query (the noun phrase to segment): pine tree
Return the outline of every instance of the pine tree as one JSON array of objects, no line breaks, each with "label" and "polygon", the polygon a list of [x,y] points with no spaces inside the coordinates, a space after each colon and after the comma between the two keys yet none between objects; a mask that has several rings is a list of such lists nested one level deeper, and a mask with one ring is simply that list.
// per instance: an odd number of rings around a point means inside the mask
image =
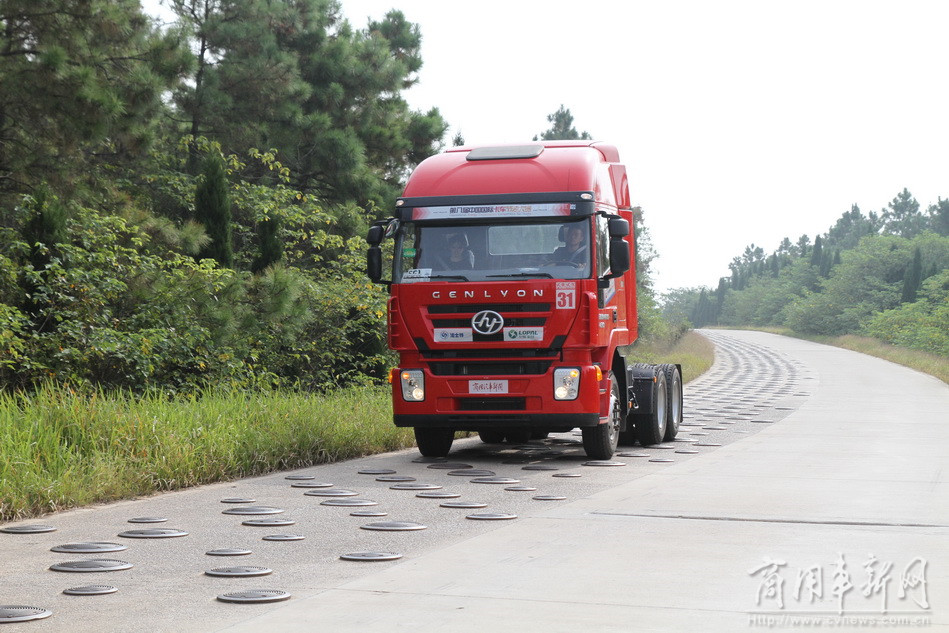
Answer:
[{"label": "pine tree", "polygon": [[208,258],[216,260],[220,266],[228,268],[233,266],[231,207],[227,187],[227,179],[220,156],[209,155],[204,162],[201,178],[196,186],[195,199],[195,220],[204,226],[210,241],[199,254],[200,259]]},{"label": "pine tree", "polygon": [[257,231],[259,240],[258,245],[259,252],[258,256],[254,261],[251,268],[252,272],[259,273],[265,270],[274,264],[282,260],[284,252],[283,243],[278,237],[279,221],[277,216],[258,222]]},{"label": "pine tree", "polygon": [[904,276],[901,299],[900,303],[911,303],[915,301],[922,279],[922,260],[920,248],[916,247],[914,251],[913,259],[910,267],[908,267]]},{"label": "pine tree", "polygon": [[555,112],[547,116],[547,120],[551,123],[551,127],[547,130],[539,135],[534,137],[533,140],[588,140],[592,139],[589,133],[585,131],[580,134],[574,126],[574,120],[573,116],[565,106],[561,104],[560,108]]},{"label": "pine tree", "polygon": [[822,240],[821,236],[819,235],[815,238],[810,260],[811,265],[819,268],[820,267],[823,255]]},{"label": "pine tree", "polygon": [[187,66],[188,54],[174,33],[162,34],[153,27],[136,0],[3,0],[0,4],[0,194],[0,208],[5,195],[31,191],[38,183],[47,182],[55,192],[90,175],[88,156],[93,153],[97,162],[143,156],[164,107],[161,97]]}]

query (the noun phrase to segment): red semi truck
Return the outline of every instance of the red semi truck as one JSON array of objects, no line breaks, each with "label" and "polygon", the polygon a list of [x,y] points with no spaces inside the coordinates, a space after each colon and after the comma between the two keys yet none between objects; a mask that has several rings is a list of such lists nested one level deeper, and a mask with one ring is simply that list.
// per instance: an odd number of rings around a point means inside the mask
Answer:
[{"label": "red semi truck", "polygon": [[[519,443],[580,427],[586,454],[593,459],[610,459],[619,443],[653,444],[674,439],[682,417],[682,383],[680,366],[631,363],[626,357],[637,336],[637,314],[633,222],[626,171],[614,146],[591,141],[554,141],[515,145],[453,148],[422,161],[411,175],[393,217],[374,223],[368,234],[367,272],[371,280],[388,285],[388,343],[399,355],[399,365],[391,374],[394,424],[413,428],[420,452],[428,457],[448,454],[456,431],[477,431],[483,441]],[[392,249],[391,278],[383,279],[383,245]]]}]

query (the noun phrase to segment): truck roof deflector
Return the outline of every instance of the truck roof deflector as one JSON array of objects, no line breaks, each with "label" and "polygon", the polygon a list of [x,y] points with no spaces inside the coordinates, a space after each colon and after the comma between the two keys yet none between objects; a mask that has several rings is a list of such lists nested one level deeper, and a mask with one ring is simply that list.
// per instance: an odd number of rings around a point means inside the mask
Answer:
[{"label": "truck roof deflector", "polygon": [[480,147],[470,150],[465,158],[469,161],[488,160],[521,159],[525,159],[534,158],[540,155],[544,149],[544,145],[519,145],[487,147]]}]

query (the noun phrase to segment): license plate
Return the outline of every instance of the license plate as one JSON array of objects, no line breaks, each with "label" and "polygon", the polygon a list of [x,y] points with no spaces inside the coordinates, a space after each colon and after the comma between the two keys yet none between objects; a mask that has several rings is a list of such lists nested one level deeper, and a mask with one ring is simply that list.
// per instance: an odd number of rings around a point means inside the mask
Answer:
[{"label": "license plate", "polygon": [[508,380],[471,380],[469,383],[469,394],[504,394],[508,393]]}]

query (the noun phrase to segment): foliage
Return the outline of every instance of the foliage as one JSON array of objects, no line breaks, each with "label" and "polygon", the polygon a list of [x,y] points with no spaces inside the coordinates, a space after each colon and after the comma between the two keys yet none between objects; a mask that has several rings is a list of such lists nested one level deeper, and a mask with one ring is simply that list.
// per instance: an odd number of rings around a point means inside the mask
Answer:
[{"label": "foliage", "polygon": [[897,344],[942,351],[949,340],[949,331],[941,321],[940,303],[933,301],[931,289],[925,298],[917,300],[921,288],[932,286],[949,265],[949,243],[942,222],[949,208],[949,201],[941,199],[922,213],[918,202],[905,188],[878,214],[864,215],[855,204],[825,234],[814,237],[802,236],[795,245],[786,237],[770,256],[752,243],[741,256],[732,259],[732,277],[720,279],[718,288],[714,293],[707,288],[684,289],[667,295],[664,310],[670,314],[688,314],[694,326],[714,324],[733,326],[787,327],[796,333],[831,336],[867,333]]},{"label": "foliage", "polygon": [[946,269],[924,281],[918,301],[902,304],[897,307],[874,314],[866,323],[866,333],[884,342],[949,356],[949,269]]},{"label": "foliage", "polygon": [[233,261],[231,215],[231,205],[229,197],[226,177],[221,159],[212,153],[205,158],[202,176],[196,187],[194,207],[196,221],[204,226],[209,242],[199,254],[199,258],[213,258],[221,267],[232,267]]},{"label": "foliage", "polygon": [[174,34],[155,31],[135,0],[6,0],[0,4],[0,47],[3,63],[0,67],[0,208],[44,181],[61,188],[83,180],[86,159],[93,154],[98,162],[133,156],[152,138],[162,106],[161,96],[188,67],[187,54]]}]

